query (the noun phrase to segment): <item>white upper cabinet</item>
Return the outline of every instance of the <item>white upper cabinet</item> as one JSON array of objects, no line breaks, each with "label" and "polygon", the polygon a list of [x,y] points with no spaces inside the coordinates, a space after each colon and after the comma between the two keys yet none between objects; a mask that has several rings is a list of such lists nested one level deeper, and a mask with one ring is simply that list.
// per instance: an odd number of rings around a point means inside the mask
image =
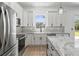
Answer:
[{"label": "white upper cabinet", "polygon": [[28,19],[27,22],[29,23],[26,23],[30,26],[33,26],[33,11],[28,11],[27,18]]},{"label": "white upper cabinet", "polygon": [[48,26],[55,25],[56,25],[56,13],[49,11],[48,12]]},{"label": "white upper cabinet", "polygon": [[56,11],[48,11],[48,26],[52,26],[50,25],[56,26],[60,26],[61,21],[60,16]]},{"label": "white upper cabinet", "polygon": [[30,26],[33,26],[33,11],[28,11],[25,9],[24,8],[23,15],[22,26],[28,26],[26,25]]}]

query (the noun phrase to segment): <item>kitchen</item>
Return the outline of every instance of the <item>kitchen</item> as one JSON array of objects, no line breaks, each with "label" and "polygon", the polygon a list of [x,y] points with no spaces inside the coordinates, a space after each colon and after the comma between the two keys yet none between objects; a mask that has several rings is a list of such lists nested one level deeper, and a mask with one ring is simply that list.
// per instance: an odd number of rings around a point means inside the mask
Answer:
[{"label": "kitchen", "polygon": [[[79,40],[79,35],[76,36],[75,33],[76,29],[75,31],[75,21],[79,20],[79,12],[78,14],[79,7],[79,3],[75,2],[0,2],[0,22],[3,22],[1,23],[0,23],[0,27],[3,29],[0,29],[0,55],[3,56],[79,56],[79,45],[78,38]],[[14,43],[10,45],[13,45],[11,46],[15,45],[12,49],[12,51],[10,48],[10,51],[6,51],[7,48],[10,43]],[[11,36],[10,36],[11,34],[15,34]],[[79,30],[79,29],[77,30],[78,32]],[[4,38],[3,36],[4,34]],[[14,47],[14,51],[13,49]],[[1,25],[2,24],[4,25]],[[9,38],[10,37],[12,38]]]}]

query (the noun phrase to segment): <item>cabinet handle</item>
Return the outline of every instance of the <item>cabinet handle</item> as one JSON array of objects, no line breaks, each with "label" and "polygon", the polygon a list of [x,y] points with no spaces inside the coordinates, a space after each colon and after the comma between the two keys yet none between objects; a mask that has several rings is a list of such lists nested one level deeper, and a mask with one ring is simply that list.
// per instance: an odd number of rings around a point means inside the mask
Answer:
[{"label": "cabinet handle", "polygon": [[40,37],[40,40],[42,40],[42,37]]},{"label": "cabinet handle", "polygon": [[47,45],[47,50],[48,48],[48,43]]},{"label": "cabinet handle", "polygon": [[52,52],[54,50],[51,46]]},{"label": "cabinet handle", "polygon": [[33,37],[33,40],[35,40],[35,37]]},{"label": "cabinet handle", "polygon": [[34,39],[35,41],[35,38]]}]

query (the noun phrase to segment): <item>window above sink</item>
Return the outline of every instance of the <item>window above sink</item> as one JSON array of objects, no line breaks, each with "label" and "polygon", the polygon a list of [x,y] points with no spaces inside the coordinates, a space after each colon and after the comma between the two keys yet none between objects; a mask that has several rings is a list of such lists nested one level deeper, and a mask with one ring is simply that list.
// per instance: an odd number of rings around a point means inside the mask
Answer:
[{"label": "window above sink", "polygon": [[36,24],[36,28],[45,28],[45,16],[43,15],[37,15],[35,16]]}]

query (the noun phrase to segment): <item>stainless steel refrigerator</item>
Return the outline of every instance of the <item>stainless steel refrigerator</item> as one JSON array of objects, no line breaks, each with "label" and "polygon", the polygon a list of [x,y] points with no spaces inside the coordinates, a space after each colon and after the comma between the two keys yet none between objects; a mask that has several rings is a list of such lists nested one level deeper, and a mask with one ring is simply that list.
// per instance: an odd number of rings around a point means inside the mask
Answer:
[{"label": "stainless steel refrigerator", "polygon": [[18,55],[17,47],[16,34],[16,12],[8,6],[1,2],[0,3],[0,56],[14,56]]}]

